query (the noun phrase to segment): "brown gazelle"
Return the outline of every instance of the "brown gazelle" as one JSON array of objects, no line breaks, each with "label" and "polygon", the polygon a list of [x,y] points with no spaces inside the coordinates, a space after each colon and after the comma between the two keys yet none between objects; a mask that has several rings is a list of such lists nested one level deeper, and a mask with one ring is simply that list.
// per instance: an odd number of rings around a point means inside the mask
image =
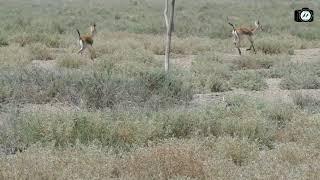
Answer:
[{"label": "brown gazelle", "polygon": [[234,39],[234,43],[236,47],[237,48],[240,55],[241,55],[240,45],[242,38],[246,36],[248,39],[250,43],[250,47],[247,49],[245,50],[251,50],[252,47],[254,51],[256,54],[256,51],[254,45],[253,37],[252,37],[254,34],[259,28],[262,29],[262,28],[259,21],[255,21],[255,27],[253,28],[235,28],[235,27],[232,23],[228,22],[232,27],[233,29],[232,34]]},{"label": "brown gazelle", "polygon": [[79,41],[80,49],[78,52],[78,53],[82,54],[84,50],[88,48],[90,55],[91,60],[94,60],[95,56],[96,58],[95,52],[93,48],[93,40],[97,32],[96,28],[96,24],[95,23],[90,26],[90,33],[92,34],[86,35],[81,36],[80,31],[77,29],[76,29],[78,33],[79,37]]}]

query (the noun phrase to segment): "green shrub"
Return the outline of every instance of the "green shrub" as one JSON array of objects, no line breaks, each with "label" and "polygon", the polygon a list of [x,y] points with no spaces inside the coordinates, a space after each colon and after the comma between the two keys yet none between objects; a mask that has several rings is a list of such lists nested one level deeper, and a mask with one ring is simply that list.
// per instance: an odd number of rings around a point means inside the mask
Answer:
[{"label": "green shrub", "polygon": [[263,90],[267,88],[267,84],[265,80],[262,76],[255,72],[251,71],[240,71],[242,72],[237,72],[233,74],[231,81],[231,85],[234,87],[238,88],[242,88],[246,90],[251,90],[258,91]]},{"label": "green shrub", "polygon": [[314,96],[306,94],[304,94],[301,92],[295,92],[297,93],[292,93],[291,96],[295,105],[302,109],[307,110],[309,112],[314,113],[318,113],[319,111],[320,99]]},{"label": "green shrub", "polygon": [[[149,71],[153,71],[157,70],[160,66],[160,62],[155,60],[154,55],[148,51],[145,50],[140,48],[132,47],[125,47],[128,46],[127,42],[117,42],[119,46],[119,48],[114,48],[116,49],[112,50],[106,54],[101,54],[101,56],[97,62],[99,67],[96,67],[100,70],[103,70],[104,66],[105,67],[107,71],[111,64],[112,66],[112,71],[117,74],[121,74],[130,78],[133,76],[139,76],[139,73],[142,72]],[[100,53],[102,53],[103,49],[99,49]],[[134,46],[136,45],[131,45]]]},{"label": "green shrub", "polygon": [[229,137],[227,136],[228,137],[219,138],[216,143],[215,146],[215,151],[216,151],[227,159],[230,159],[236,165],[241,166],[245,166],[247,165],[258,157],[259,148],[258,147],[255,143],[250,142],[250,140],[244,138],[242,139]]},{"label": "green shrub", "polygon": [[231,76],[231,69],[229,65],[225,64],[222,63],[222,61],[221,57],[213,53],[206,53],[206,54],[198,56],[192,64],[191,71],[192,69],[192,81],[194,85],[194,87],[200,90],[205,89],[207,89],[212,92],[217,92],[226,91],[230,89],[228,82]]},{"label": "green shrub", "polygon": [[226,106],[219,107],[207,110],[207,109],[202,113],[200,113],[196,116],[192,118],[197,121],[193,123],[198,124],[199,131],[198,129],[197,132],[204,136],[215,136],[219,137],[228,136],[243,138],[247,138],[252,141],[256,141],[259,145],[269,148],[273,146],[274,136],[276,124],[267,120],[266,118],[261,115],[257,108],[256,102],[244,97],[229,97],[225,99],[227,100]]},{"label": "green shrub", "polygon": [[286,89],[292,90],[305,89],[319,89],[320,87],[320,81],[318,77],[317,77],[313,74],[289,74],[291,75],[286,75],[281,82],[281,88]]},{"label": "green shrub", "polygon": [[303,89],[319,89],[320,87],[320,79],[318,73],[319,65],[313,64],[310,65],[307,64],[303,65],[295,65],[290,68],[288,68],[280,84],[281,88],[286,89],[292,90]]},{"label": "green shrub", "polygon": [[4,37],[0,36],[0,47],[6,46],[10,45],[9,44],[8,40]]},{"label": "green shrub", "polygon": [[[53,143],[55,147],[65,147],[79,143],[81,144],[88,145],[95,142],[104,146],[109,146],[121,149],[130,147],[135,144],[140,144],[149,136],[146,134],[144,135],[141,128],[147,126],[142,126],[143,121],[138,122],[134,119],[128,122],[122,121],[114,121],[110,115],[103,118],[97,115],[88,113],[72,113],[68,115],[59,114],[51,115],[40,113],[33,113],[31,114],[26,114],[18,120],[15,127],[18,132],[15,137],[24,144],[30,144],[40,143],[44,145],[48,145]],[[117,118],[121,117],[119,113]]]},{"label": "green shrub", "polygon": [[0,103],[6,102],[9,97],[11,96],[11,92],[10,87],[3,85],[0,83],[1,87],[0,85]]},{"label": "green shrub", "polygon": [[184,83],[172,75],[168,75],[165,73],[160,71],[157,71],[153,72],[149,72],[141,73],[137,82],[136,82],[138,86],[140,86],[144,87],[146,91],[144,92],[146,97],[159,96],[160,98],[158,103],[163,104],[165,104],[175,102],[186,102],[190,101],[192,97],[192,93],[191,86],[186,83]]},{"label": "green shrub", "polygon": [[255,46],[257,50],[257,51],[261,51],[265,54],[292,54],[292,52],[294,48],[298,48],[301,46],[302,42],[300,42],[293,37],[287,36],[286,35],[284,39],[283,36],[281,41],[278,40],[279,37],[275,36],[265,35],[265,36],[258,38],[257,39],[255,42]]},{"label": "green shrub", "polygon": [[233,63],[235,65],[236,69],[242,70],[247,69],[269,69],[281,63],[288,62],[290,58],[289,56],[285,55],[263,55],[257,54],[259,55],[241,56],[240,59],[234,60]]},{"label": "green shrub", "polygon": [[231,90],[229,83],[225,79],[218,77],[214,75],[212,75],[208,77],[206,84],[207,88],[211,91],[209,92],[223,92]]},{"label": "green shrub", "polygon": [[25,47],[26,45],[37,44],[37,43],[46,45],[48,47],[53,48],[57,48],[63,45],[62,44],[60,37],[60,36],[54,34],[38,33],[21,33],[23,34],[15,35],[13,38],[13,42],[18,43],[21,47]]},{"label": "green shrub", "polygon": [[[10,72],[11,76],[4,76],[0,83],[7,87],[11,97],[16,101],[21,102],[40,103],[44,103],[55,99],[59,99],[77,105],[85,105],[85,107],[95,109],[114,108],[118,105],[124,105],[141,107],[153,105],[149,107],[162,107],[185,103],[191,100],[192,94],[191,87],[185,83],[171,75],[167,75],[163,72],[150,72],[142,73],[137,77],[133,77],[130,79],[113,76],[107,72],[85,72],[78,71],[74,72],[67,70],[53,71],[53,72],[34,67],[27,67],[14,71]],[[9,70],[0,72],[5,75]]]},{"label": "green shrub", "polygon": [[123,149],[128,150],[137,145],[141,146],[145,145],[151,141],[156,142],[167,139],[176,138],[182,139],[194,137],[194,136],[203,137],[214,136],[219,137],[230,136],[248,139],[249,141],[256,142],[262,147],[272,147],[274,139],[275,128],[275,124],[262,116],[252,101],[248,101],[236,107],[210,107],[203,109],[188,111],[190,110],[173,110],[156,112],[148,111],[134,112],[130,111],[124,112],[117,111],[105,112],[98,111],[89,113],[84,111],[64,113],[66,112],[52,112],[36,111],[32,113],[23,112],[12,116],[8,116],[6,129],[2,129],[0,135],[0,139],[3,143],[13,147],[21,146],[22,147],[39,143],[46,145],[53,144],[57,147],[67,147],[71,145],[81,144],[88,145],[94,143],[98,145],[113,147],[119,150]]},{"label": "green shrub", "polygon": [[59,35],[53,34],[41,34],[40,36],[39,34],[38,41],[43,44],[44,44],[48,47],[52,48],[56,48],[63,47],[64,44]]},{"label": "green shrub", "polygon": [[269,71],[267,74],[267,77],[272,78],[282,78],[286,73],[291,70],[294,65],[295,67],[295,65],[289,62],[279,61],[281,62],[276,63]]},{"label": "green shrub", "polygon": [[286,124],[290,122],[293,118],[294,113],[295,111],[294,107],[291,106],[286,104],[273,104],[268,106],[264,109],[264,113],[267,118],[276,123],[279,128],[282,128],[286,126]]}]

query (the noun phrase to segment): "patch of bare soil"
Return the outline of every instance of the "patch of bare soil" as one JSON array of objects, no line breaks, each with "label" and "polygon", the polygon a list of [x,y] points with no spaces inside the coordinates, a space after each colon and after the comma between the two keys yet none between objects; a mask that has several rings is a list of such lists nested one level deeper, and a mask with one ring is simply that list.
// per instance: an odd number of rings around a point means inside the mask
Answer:
[{"label": "patch of bare soil", "polygon": [[36,66],[42,68],[46,70],[51,70],[55,69],[55,68],[57,64],[56,60],[46,60],[48,61],[40,60],[33,60],[31,64],[31,65]]},{"label": "patch of bare soil", "polygon": [[320,48],[315,48],[313,49],[308,49],[296,50],[294,51],[294,55],[291,56],[291,60],[292,62],[301,63],[312,63],[319,62],[320,60]]},{"label": "patch of bare soil", "polygon": [[281,79],[279,78],[269,78],[271,79],[266,79],[267,84],[268,86],[268,90],[280,90],[280,85]]},{"label": "patch of bare soil", "polygon": [[67,104],[61,103],[52,103],[48,104],[25,104],[20,108],[20,112],[29,113],[41,112],[45,112],[50,114],[57,113],[74,112],[78,111],[79,109],[79,107],[73,106]]},{"label": "patch of bare soil", "polygon": [[66,49],[62,48],[50,48],[50,51],[55,54],[64,54],[68,52]]},{"label": "patch of bare soil", "polygon": [[195,94],[192,101],[190,105],[195,107],[205,105],[205,106],[210,105],[215,105],[219,104],[224,103],[227,97],[237,96],[241,96],[246,97],[249,99],[256,100],[262,100],[262,101],[275,103],[279,102],[284,103],[293,104],[293,100],[292,95],[295,93],[302,93],[302,95],[307,95],[313,97],[318,100],[320,100],[320,90],[309,89],[299,90],[282,90],[278,89],[274,90],[256,91],[246,91],[238,89],[236,90],[227,92],[217,93],[199,94]]},{"label": "patch of bare soil", "polygon": [[172,59],[172,61],[175,66],[182,67],[184,69],[191,69],[192,63],[195,57],[194,55],[189,55],[191,56],[187,56],[179,58]]},{"label": "patch of bare soil", "polygon": [[[191,69],[192,63],[196,56],[194,55],[179,55],[181,56],[176,55],[175,56],[170,58],[170,62],[171,66],[175,67],[173,68],[178,67],[184,69]],[[156,60],[160,61],[164,61],[164,55],[156,55],[155,58]]]},{"label": "patch of bare soil", "polygon": [[217,53],[218,56],[219,54],[222,58],[224,63],[232,63],[236,60],[238,60],[240,56],[238,55],[240,54],[229,54],[221,53]]}]

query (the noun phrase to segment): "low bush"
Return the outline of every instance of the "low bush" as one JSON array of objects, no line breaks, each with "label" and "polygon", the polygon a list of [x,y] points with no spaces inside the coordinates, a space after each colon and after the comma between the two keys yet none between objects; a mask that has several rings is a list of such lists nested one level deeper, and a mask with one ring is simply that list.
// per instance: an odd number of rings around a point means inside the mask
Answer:
[{"label": "low bush", "polygon": [[107,72],[92,72],[88,71],[80,72],[74,72],[67,70],[62,70],[50,72],[37,67],[26,67],[7,74],[9,70],[1,72],[1,79],[0,83],[4,85],[11,93],[3,99],[13,99],[18,102],[41,103],[45,103],[57,99],[77,105],[84,105],[88,108],[95,108],[99,109],[116,107],[116,105],[125,104],[129,106],[137,106],[141,107],[153,104],[160,107],[184,103],[190,101],[192,96],[191,86],[172,76],[159,71],[144,73],[130,79],[117,77]]},{"label": "low bush", "polygon": [[204,137],[217,136],[215,137],[234,136],[241,138],[246,138],[251,141],[257,142],[261,147],[272,147],[273,145],[276,123],[261,116],[255,105],[251,101],[237,105],[228,105],[227,108],[223,107],[212,107],[201,110],[194,110],[190,112],[173,110],[156,112],[150,113],[150,111],[137,113],[130,112],[124,113],[117,111],[107,113],[103,112],[71,112],[67,114],[63,113],[47,113],[43,112],[23,113],[13,116],[7,116],[11,119],[6,119],[7,126],[1,128],[0,139],[1,143],[12,148],[19,148],[34,144],[40,143],[46,145],[53,144],[58,147],[66,147],[70,145],[75,145],[78,143],[88,145],[92,143],[96,143],[103,146],[113,147],[119,150],[128,150],[137,145],[140,146],[144,145],[150,141],[157,142],[166,139],[176,138],[181,139],[191,138],[195,136]]},{"label": "low bush", "polygon": [[265,54],[271,54],[269,55],[276,54],[292,54],[294,48],[295,49],[299,49],[303,47],[303,42],[301,39],[291,36],[286,35],[281,37],[282,40],[280,41],[277,39],[280,37],[276,36],[265,35],[262,37],[260,37],[255,40],[255,46],[257,50],[262,52]]},{"label": "low bush", "polygon": [[59,35],[42,33],[28,33],[30,34],[25,33],[21,33],[21,34],[16,35],[12,38],[13,40],[13,42],[18,43],[21,47],[25,47],[27,45],[38,43],[46,45],[48,47],[53,48],[57,48],[63,46],[63,43]]},{"label": "low bush", "polygon": [[10,45],[9,44],[8,40],[4,37],[0,36],[0,47],[6,46]]},{"label": "low bush", "polygon": [[69,54],[67,55],[59,56],[58,59],[57,63],[59,67],[72,68],[78,69],[79,68],[82,66],[87,64],[87,61],[91,61],[88,59],[86,61],[86,59],[79,56]]},{"label": "low bush", "polygon": [[30,55],[30,60],[52,60],[53,58],[53,56],[50,51],[47,47],[48,46],[38,43],[30,45],[29,49]]},{"label": "low bush", "polygon": [[320,99],[312,95],[307,94],[300,92],[294,92],[296,93],[292,93],[291,96],[293,100],[293,103],[300,108],[308,111],[312,113],[318,113],[319,111],[318,106],[319,108],[320,103]]},{"label": "low bush", "polygon": [[227,136],[218,139],[214,147],[215,147],[215,151],[223,156],[227,159],[230,159],[236,165],[241,166],[245,166],[249,164],[250,162],[255,161],[258,155],[259,150],[258,146],[254,143],[250,142],[249,140],[244,138],[242,139],[234,138]]},{"label": "low bush", "polygon": [[240,59],[234,60],[233,63],[234,64],[236,69],[242,70],[249,69],[269,69],[281,63],[288,62],[289,60],[289,56],[283,55],[262,55],[258,54],[258,55],[245,56],[241,56]]},{"label": "low bush", "polygon": [[229,82],[227,81],[223,78],[219,77],[215,75],[212,75],[208,77],[206,84],[207,89],[209,89],[211,93],[212,92],[223,92],[231,90],[231,88]]},{"label": "low bush", "polygon": [[279,103],[281,104],[273,104],[266,107],[263,111],[266,117],[270,120],[277,124],[278,127],[281,128],[285,127],[294,117],[295,112],[295,108],[290,105]]},{"label": "low bush", "polygon": [[292,90],[305,89],[319,89],[320,87],[320,80],[318,72],[319,70],[319,65],[313,64],[305,64],[303,65],[295,65],[290,68],[287,69],[285,74],[280,84],[281,88],[286,89]]},{"label": "low bush", "polygon": [[192,81],[195,88],[200,91],[205,89],[210,91],[213,92],[221,92],[230,90],[230,87],[228,82],[231,76],[231,68],[228,64],[223,64],[220,56],[215,54],[216,53],[205,53],[205,54],[198,56],[193,63],[191,68],[192,72]]},{"label": "low bush", "polygon": [[257,91],[263,90],[267,88],[267,84],[265,80],[261,75],[253,71],[240,71],[242,72],[237,72],[232,75],[231,81],[231,85],[234,87],[238,88],[242,88],[246,90]]}]

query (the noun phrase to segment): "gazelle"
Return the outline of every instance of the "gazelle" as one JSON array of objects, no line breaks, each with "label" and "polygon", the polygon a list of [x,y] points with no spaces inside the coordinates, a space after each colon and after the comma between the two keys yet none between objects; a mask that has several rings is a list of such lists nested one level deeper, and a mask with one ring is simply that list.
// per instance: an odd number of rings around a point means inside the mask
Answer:
[{"label": "gazelle", "polygon": [[95,23],[90,26],[90,30],[91,34],[87,35],[85,35],[81,36],[80,31],[77,29],[76,29],[79,36],[79,40],[80,50],[79,49],[78,53],[82,54],[85,49],[88,48],[90,55],[91,60],[94,60],[95,56],[96,58],[95,52],[92,46],[93,46],[93,39],[95,36],[97,32],[96,29],[96,25]]},{"label": "gazelle", "polygon": [[243,37],[246,36],[248,39],[250,43],[250,47],[247,49],[245,50],[251,50],[252,47],[253,49],[256,54],[256,51],[254,45],[253,37],[252,37],[256,31],[260,28],[262,31],[262,29],[261,25],[259,21],[255,21],[255,27],[253,28],[235,28],[235,27],[232,23],[228,22],[232,27],[233,29],[232,33],[234,40],[233,40],[235,45],[238,50],[238,51],[241,56],[240,44]]}]

